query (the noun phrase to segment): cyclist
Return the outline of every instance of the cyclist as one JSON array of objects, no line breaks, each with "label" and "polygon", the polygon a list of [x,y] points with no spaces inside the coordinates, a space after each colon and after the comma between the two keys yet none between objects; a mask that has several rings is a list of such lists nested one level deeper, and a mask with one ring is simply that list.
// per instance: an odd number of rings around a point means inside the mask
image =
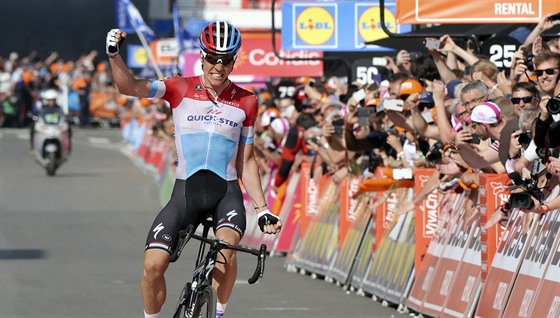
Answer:
[{"label": "cyclist", "polygon": [[[253,145],[254,125],[258,104],[255,95],[239,87],[228,78],[233,69],[241,43],[241,33],[228,22],[217,21],[210,24],[203,29],[199,38],[203,75],[183,78],[178,76],[163,80],[135,79],[119,54],[119,46],[126,37],[126,33],[116,29],[109,31],[106,40],[106,49],[115,83],[121,93],[138,97],[161,98],[169,102],[172,112],[175,130],[175,142],[178,158],[175,183],[171,199],[156,217],[148,234],[144,256],[144,269],[141,286],[145,317],[157,318],[166,297],[166,291],[164,274],[169,264],[169,258],[177,242],[178,232],[191,224],[197,225],[211,213],[213,214],[215,236],[232,244],[238,244],[245,230],[246,222],[242,194],[238,181],[239,177],[258,214],[259,225],[262,231],[269,234],[276,234],[282,227],[281,220],[269,212],[263,192]],[[226,264],[216,264],[213,283],[218,292],[217,317],[222,317],[234,284],[237,272],[235,251],[224,251]]]}]

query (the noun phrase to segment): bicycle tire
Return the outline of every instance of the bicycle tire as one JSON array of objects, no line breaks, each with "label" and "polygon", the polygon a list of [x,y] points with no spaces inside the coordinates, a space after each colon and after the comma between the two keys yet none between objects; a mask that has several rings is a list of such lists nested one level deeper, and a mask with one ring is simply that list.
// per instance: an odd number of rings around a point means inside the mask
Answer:
[{"label": "bicycle tire", "polygon": [[216,316],[217,297],[217,293],[214,287],[210,286],[205,286],[200,289],[197,299],[195,307],[193,309],[193,313],[192,318],[215,318]]},{"label": "bicycle tire", "polygon": [[185,285],[185,286],[182,291],[180,296],[179,296],[177,309],[176,310],[173,316],[173,318],[185,318],[189,317],[187,312],[186,314],[187,309],[186,302],[186,297],[188,297],[188,293],[190,292],[191,286],[190,288],[191,284],[190,282]]}]

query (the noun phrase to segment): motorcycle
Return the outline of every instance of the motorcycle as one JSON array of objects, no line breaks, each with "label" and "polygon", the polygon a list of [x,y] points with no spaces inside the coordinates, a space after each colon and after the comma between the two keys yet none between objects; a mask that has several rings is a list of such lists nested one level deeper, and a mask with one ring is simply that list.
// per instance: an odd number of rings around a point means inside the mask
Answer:
[{"label": "motorcycle", "polygon": [[69,156],[70,138],[69,125],[65,118],[56,114],[47,114],[47,115],[37,117],[34,127],[34,136],[33,140],[36,160],[40,165],[46,169],[47,175],[54,176],[58,168],[67,160]]}]

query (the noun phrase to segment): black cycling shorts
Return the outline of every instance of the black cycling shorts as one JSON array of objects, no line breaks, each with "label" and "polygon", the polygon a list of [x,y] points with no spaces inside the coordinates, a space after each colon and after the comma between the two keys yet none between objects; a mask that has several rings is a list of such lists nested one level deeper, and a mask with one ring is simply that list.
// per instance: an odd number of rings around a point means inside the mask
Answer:
[{"label": "black cycling shorts", "polygon": [[208,170],[200,170],[186,180],[176,179],[170,200],[157,216],[154,221],[148,234],[145,249],[158,248],[168,251],[171,255],[178,241],[178,233],[192,224],[196,227],[211,215],[213,218],[213,226],[214,232],[223,227],[229,227],[238,232],[242,238],[246,227],[246,219],[242,193],[238,181],[226,181],[214,173]]}]

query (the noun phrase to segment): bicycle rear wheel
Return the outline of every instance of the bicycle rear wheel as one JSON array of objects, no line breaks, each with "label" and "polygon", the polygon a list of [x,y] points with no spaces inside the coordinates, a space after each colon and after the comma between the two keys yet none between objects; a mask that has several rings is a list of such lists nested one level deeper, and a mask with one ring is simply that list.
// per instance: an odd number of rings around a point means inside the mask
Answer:
[{"label": "bicycle rear wheel", "polygon": [[199,292],[196,302],[196,304],[193,310],[193,318],[216,318],[217,293],[214,287],[210,286],[204,286]]}]

